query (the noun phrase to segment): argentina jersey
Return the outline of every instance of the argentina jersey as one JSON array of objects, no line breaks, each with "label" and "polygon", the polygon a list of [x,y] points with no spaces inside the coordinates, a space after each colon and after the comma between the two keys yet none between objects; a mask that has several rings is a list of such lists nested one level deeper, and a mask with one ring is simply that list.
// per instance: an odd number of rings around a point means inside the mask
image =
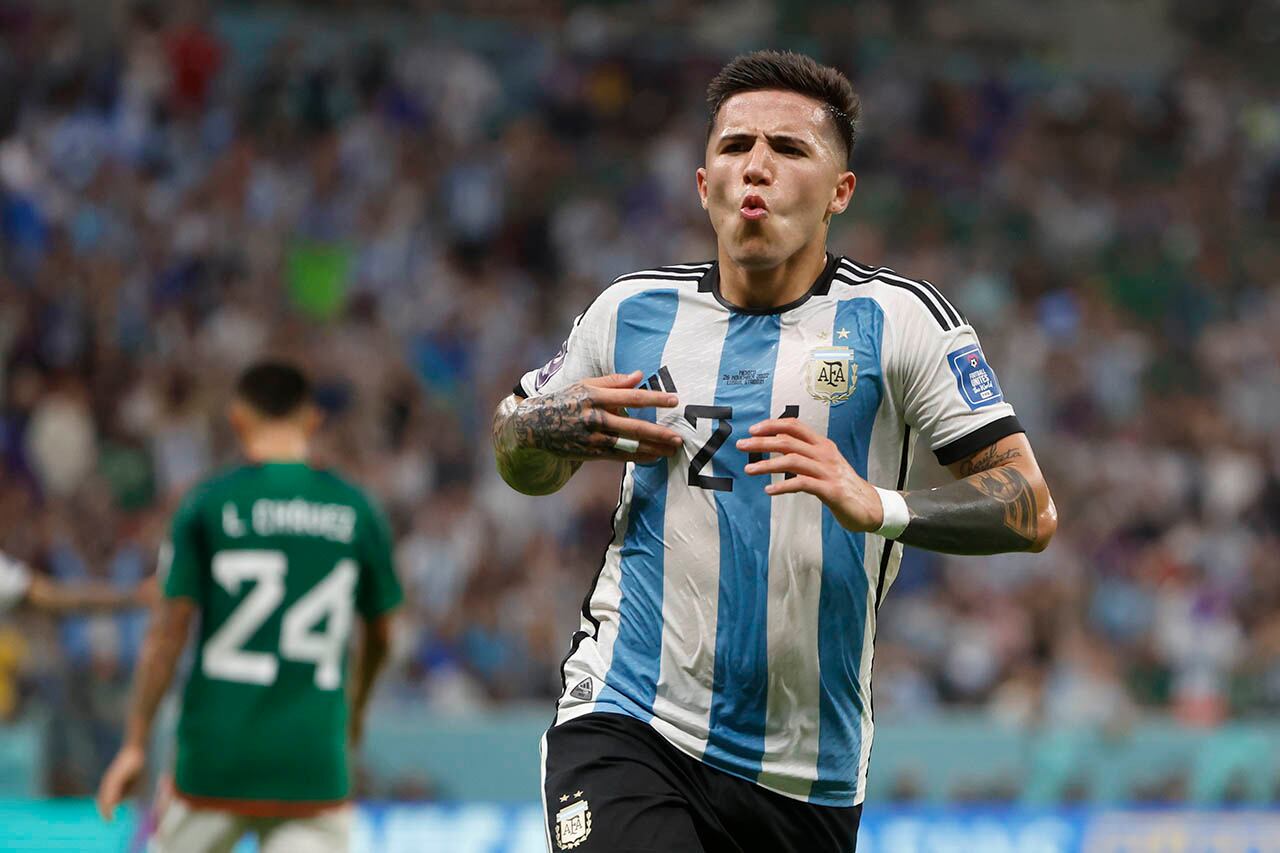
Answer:
[{"label": "argentina jersey", "polygon": [[774,417],[797,418],[835,443],[857,473],[878,487],[902,490],[919,441],[945,466],[1021,429],[967,321],[931,284],[831,256],[821,275],[802,298],[773,310],[753,311],[733,307],[721,297],[716,263],[682,264],[623,275],[576,320],[566,344],[546,366],[523,376],[515,392],[525,398],[555,392],[585,378],[641,370],[646,387],[678,394],[678,407],[631,413],[667,425],[685,438],[680,454],[648,464],[627,463],[613,520],[613,538],[587,598],[563,668],[564,689],[557,706],[556,725],[592,712],[622,713],[649,724],[671,744],[706,764],[790,797],[822,805],[849,806],[862,802],[872,737],[870,679],[877,607],[896,576],[902,550],[875,534],[847,532],[817,498],[808,494],[766,495],[767,477],[746,475],[747,453],[735,449],[752,424]]}]

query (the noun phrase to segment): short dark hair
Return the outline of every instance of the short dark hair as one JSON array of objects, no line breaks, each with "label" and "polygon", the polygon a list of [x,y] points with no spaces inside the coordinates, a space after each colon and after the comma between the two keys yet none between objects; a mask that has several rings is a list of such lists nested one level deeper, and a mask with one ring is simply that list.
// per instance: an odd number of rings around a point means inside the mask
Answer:
[{"label": "short dark hair", "polygon": [[721,69],[707,87],[707,100],[710,111],[708,126],[708,141],[721,108],[727,99],[739,93],[764,90],[780,90],[796,92],[823,103],[845,146],[846,162],[852,153],[857,136],[861,110],[860,99],[847,78],[838,69],[820,64],[808,56],[789,51],[762,50],[737,56]]},{"label": "short dark hair", "polygon": [[253,364],[240,375],[235,388],[236,397],[248,405],[257,413],[270,419],[284,419],[294,414],[311,399],[312,391],[310,383],[303,371],[294,365],[283,361],[266,360]]}]

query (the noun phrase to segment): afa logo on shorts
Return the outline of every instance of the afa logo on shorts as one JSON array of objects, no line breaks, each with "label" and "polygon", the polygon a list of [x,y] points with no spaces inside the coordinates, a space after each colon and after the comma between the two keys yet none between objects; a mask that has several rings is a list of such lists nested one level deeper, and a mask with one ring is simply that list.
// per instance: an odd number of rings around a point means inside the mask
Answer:
[{"label": "afa logo on shorts", "polygon": [[978,344],[972,344],[948,354],[947,358],[952,371],[956,377],[961,395],[970,408],[974,410],[1001,402],[1003,395],[994,371],[989,367]]}]

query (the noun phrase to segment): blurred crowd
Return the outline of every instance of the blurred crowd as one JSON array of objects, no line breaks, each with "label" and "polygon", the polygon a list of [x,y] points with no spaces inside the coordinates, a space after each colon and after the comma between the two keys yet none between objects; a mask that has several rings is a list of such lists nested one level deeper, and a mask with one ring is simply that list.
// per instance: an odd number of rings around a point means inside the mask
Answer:
[{"label": "blurred crowd", "polygon": [[[960,706],[1014,725],[1124,725],[1151,711],[1200,725],[1280,711],[1280,237],[1280,84],[1249,58],[1280,36],[1280,20],[1221,21],[1254,5],[1169,3],[1141,46],[1160,62],[1093,74],[1070,63],[1052,31],[1019,32],[1005,16],[958,22],[943,3],[781,3],[592,5],[571,3],[399,4],[384,13],[356,14],[352,5],[87,4],[62,13],[43,3],[2,0],[0,29],[0,548],[59,578],[133,583],[149,574],[175,500],[200,477],[235,458],[222,410],[236,372],[262,353],[297,357],[313,372],[326,418],[320,456],[375,492],[392,518],[408,600],[382,702],[454,710],[521,701],[547,703],[560,691],[559,664],[608,535],[620,470],[588,464],[560,495],[530,500],[497,479],[488,442],[489,412],[522,373],[552,356],[576,314],[619,273],[714,257],[714,242],[692,182],[705,138],[704,85],[723,61],[743,47],[794,46],[846,70],[865,101],[854,204],[832,227],[832,250],[935,282],[970,316],[1045,468],[1063,523],[1045,555],[960,559],[910,552],[879,616],[874,695],[879,719],[917,719]],[[138,614],[47,622],[27,615],[0,622],[0,720],[47,715],[53,726],[50,791],[84,792],[113,748],[146,617]]]}]

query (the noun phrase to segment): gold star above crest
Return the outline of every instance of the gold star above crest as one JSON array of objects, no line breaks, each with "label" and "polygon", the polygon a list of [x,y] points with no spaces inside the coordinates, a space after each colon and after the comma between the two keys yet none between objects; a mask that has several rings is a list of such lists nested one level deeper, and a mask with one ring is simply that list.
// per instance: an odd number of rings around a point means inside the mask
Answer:
[{"label": "gold star above crest", "polygon": [[840,340],[848,339],[849,335],[849,331],[845,328],[841,328],[837,333]]},{"label": "gold star above crest", "polygon": [[575,792],[574,797],[576,798],[580,798],[583,796],[584,792],[580,790]]},{"label": "gold star above crest", "polygon": [[559,801],[563,803],[563,802],[567,802],[569,800],[569,796],[570,795],[567,794],[560,796]]}]

